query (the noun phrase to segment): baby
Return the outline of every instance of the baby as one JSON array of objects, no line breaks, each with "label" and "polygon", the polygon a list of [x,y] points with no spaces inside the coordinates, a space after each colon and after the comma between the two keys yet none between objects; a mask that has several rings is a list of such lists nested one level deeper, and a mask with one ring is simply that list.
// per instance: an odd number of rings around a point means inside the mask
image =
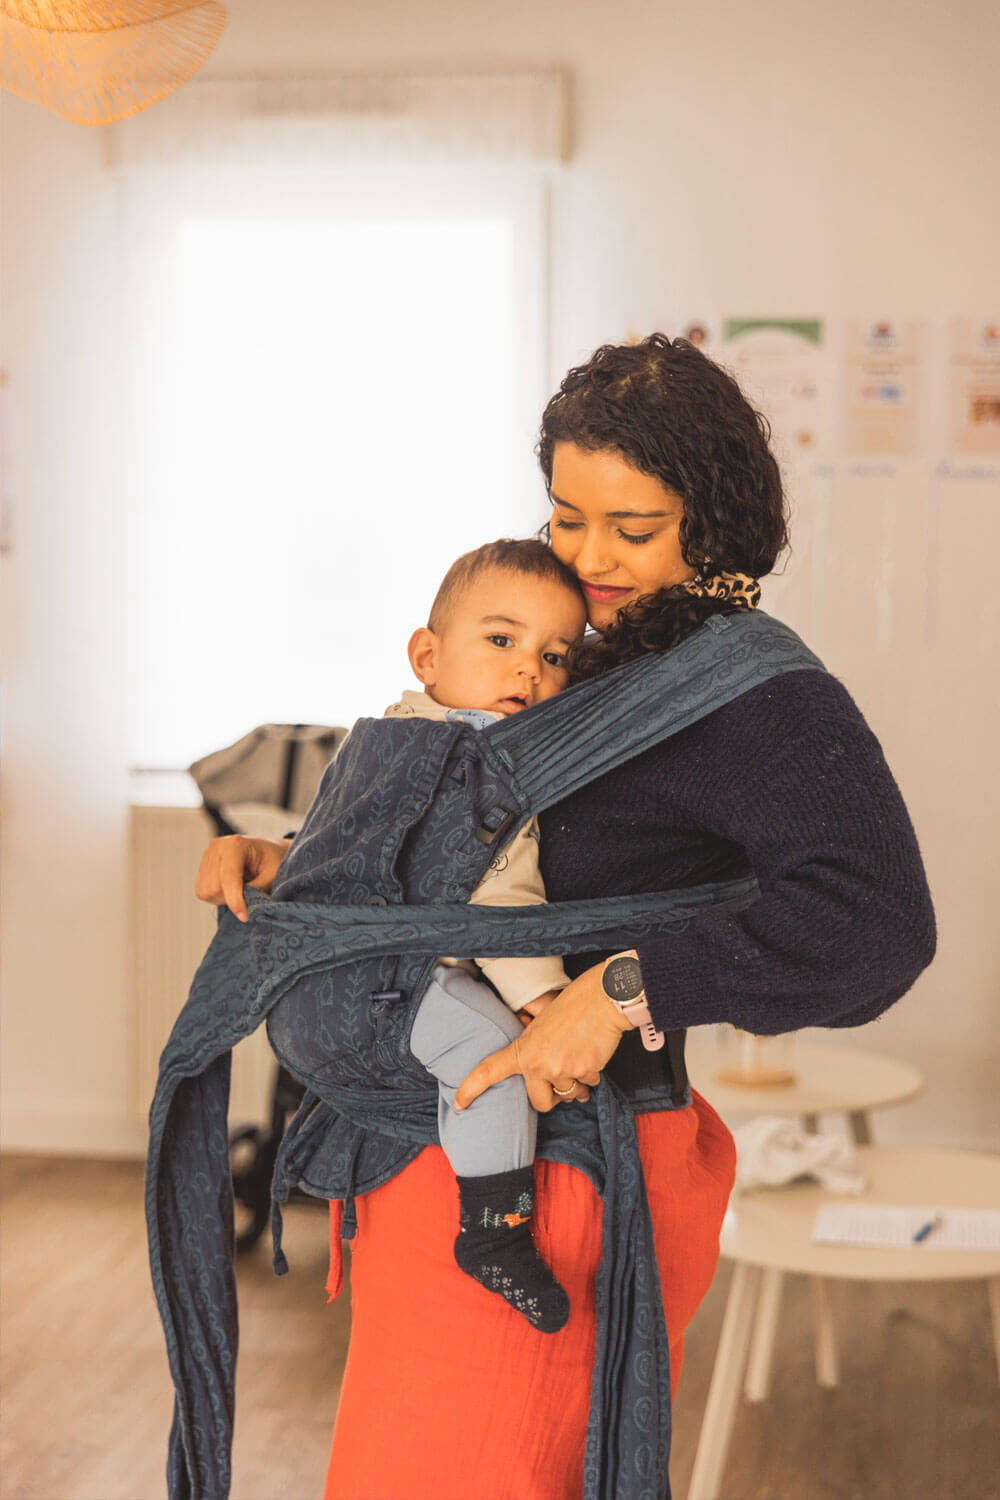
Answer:
[{"label": "baby", "polygon": [[[458,1266],[482,1285],[498,1293],[540,1331],[555,1332],[565,1324],[570,1310],[567,1295],[534,1247],[530,1226],[533,1209],[533,1166],[537,1121],[520,1075],[493,1086],[461,1114],[452,1109],[455,1090],[476,1063],[521,1035],[522,1026],[542,1011],[569,981],[558,957],[479,959],[475,965],[442,958],[419,1008],[411,1032],[411,1051],[439,1081],[439,1134],[459,1184],[461,1229],[454,1248]],[[585,605],[576,578],[542,542],[502,540],[463,555],[450,568],[433,603],[428,626],[416,630],[408,645],[409,660],[425,691],[405,693],[386,716],[466,721],[477,728],[546,700],[567,686],[566,652],[586,627]],[[538,828],[533,818],[494,860],[470,901],[487,905],[524,905],[545,902],[538,862]]]}]

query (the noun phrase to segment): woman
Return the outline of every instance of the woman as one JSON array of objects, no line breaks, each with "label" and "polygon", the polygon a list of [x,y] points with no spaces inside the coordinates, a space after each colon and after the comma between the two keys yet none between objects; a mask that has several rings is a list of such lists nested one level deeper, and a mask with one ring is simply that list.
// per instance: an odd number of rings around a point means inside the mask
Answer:
[{"label": "woman", "polygon": [[[585,1096],[604,1069],[634,1101],[676,1386],[684,1329],[711,1280],[734,1167],[732,1139],[705,1100],[664,1109],[664,1084],[683,1090],[682,1033],[690,1025],[727,1021],[759,1034],[867,1022],[904,994],[934,953],[933,915],[914,833],[879,747],[843,687],[821,671],[801,671],[772,679],[568,798],[541,816],[541,864],[550,901],[694,886],[755,873],[762,895],[746,911],[705,910],[688,932],[645,942],[635,954],[651,1017],[670,1045],[646,1052],[601,987],[605,954],[584,953],[565,960],[573,982],[522,1038],[480,1065],[461,1087],[460,1104],[518,1070],[540,1112]],[[600,1247],[601,1202],[583,1175],[556,1162],[539,1163],[536,1221],[538,1247],[571,1296],[571,1320],[559,1336],[541,1335],[452,1270],[454,1183],[440,1149],[428,1148],[398,1176],[358,1200],[352,1267],[353,1333],[327,1480],[326,1500],[572,1500],[579,1495],[594,1335],[593,1288]],[[752,607],[787,538],[781,482],[761,421],[730,377],[689,344],[655,335],[636,346],[607,346],[568,375],[544,413],[539,453],[552,504],[550,543],[581,579],[598,639],[583,643],[574,665],[587,676],[651,651],[668,650],[712,613]],[[212,846],[203,866],[198,894],[242,907],[241,880],[268,888],[284,848],[239,840]]]}]

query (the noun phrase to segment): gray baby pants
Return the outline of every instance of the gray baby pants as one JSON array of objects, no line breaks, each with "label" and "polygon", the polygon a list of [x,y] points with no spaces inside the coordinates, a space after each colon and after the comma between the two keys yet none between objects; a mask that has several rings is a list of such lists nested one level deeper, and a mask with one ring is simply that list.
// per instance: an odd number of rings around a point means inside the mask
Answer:
[{"label": "gray baby pants", "polygon": [[529,1103],[523,1077],[518,1074],[489,1088],[464,1111],[456,1112],[452,1107],[455,1092],[468,1073],[485,1057],[522,1035],[522,1024],[491,988],[463,969],[439,964],[417,1011],[410,1038],[411,1051],[439,1081],[438,1121],[441,1144],[455,1173],[460,1176],[484,1176],[530,1165],[534,1159],[538,1117]]}]

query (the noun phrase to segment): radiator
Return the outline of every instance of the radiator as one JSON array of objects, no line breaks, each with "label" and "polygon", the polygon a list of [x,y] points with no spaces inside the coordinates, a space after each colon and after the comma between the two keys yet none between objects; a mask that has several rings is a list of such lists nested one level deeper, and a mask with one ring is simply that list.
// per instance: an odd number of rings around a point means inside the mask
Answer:
[{"label": "radiator", "polygon": [[[132,1032],[131,1111],[134,1119],[145,1120],[154,1089],[159,1056],[188,991],[194,973],[216,928],[216,910],[194,897],[194,882],[199,860],[214,829],[200,808],[138,805],[130,809],[130,907],[129,924]],[[267,1122],[276,1066],[262,1027],[234,1050],[230,1112],[232,1125]]]}]

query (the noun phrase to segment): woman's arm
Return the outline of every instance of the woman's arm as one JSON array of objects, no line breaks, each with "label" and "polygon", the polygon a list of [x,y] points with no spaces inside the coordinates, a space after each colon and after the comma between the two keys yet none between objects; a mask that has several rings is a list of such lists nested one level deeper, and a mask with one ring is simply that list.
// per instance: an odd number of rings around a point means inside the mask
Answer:
[{"label": "woman's arm", "polygon": [[215,905],[225,904],[242,921],[248,921],[248,913],[243,891],[245,883],[264,891],[270,891],[279,866],[292,841],[288,839],[275,841],[236,835],[213,839],[207,846],[197,873],[195,891],[197,898]]},{"label": "woman's arm", "polygon": [[[494,1084],[521,1072],[531,1103],[536,1110],[545,1113],[561,1102],[589,1098],[589,1087],[600,1082],[600,1072],[617,1047],[623,1033],[633,1027],[600,989],[601,963],[586,972],[561,991],[516,1041],[485,1059],[462,1082],[453,1101],[459,1111]],[[555,1090],[571,1090],[561,1096]]]},{"label": "woman's arm", "polygon": [[[742,913],[706,907],[688,932],[640,943],[638,952],[651,1015],[663,1031],[725,1020],[757,1034],[773,1034],[809,1026],[855,1026],[873,1018],[902,996],[933,957],[936,937],[933,910],[912,824],[877,742],[844,688],[831,677],[812,672],[785,676],[754,690],[667,745],[642,757],[642,775],[615,783],[616,793],[638,788],[636,804],[625,810],[634,823],[655,829],[665,807],[674,823],[704,829],[707,838],[743,848],[760,885],[761,897]],[[481,1089],[516,1070],[563,1087],[563,1077],[593,1083],[592,1067],[602,1068],[618,1043],[607,1031],[606,1009],[615,1010],[600,990],[601,963],[582,973],[518,1042],[518,1067],[509,1048],[485,1061],[462,1085],[458,1097],[466,1106]],[[589,831],[606,856],[617,828],[610,822]],[[528,1081],[534,1107],[549,1109],[559,1098]],[[676,873],[651,869],[643,889],[675,883]],[[580,837],[590,808],[575,798],[571,822]],[[602,803],[621,824],[624,810],[606,795]]]},{"label": "woman's arm", "polygon": [[662,1030],[726,1020],[757,1035],[774,1034],[810,1026],[851,1026],[874,1018],[905,993],[934,956],[936,934],[933,910],[914,829],[877,741],[841,683],[823,673],[790,674],[744,696],[706,722],[697,744],[698,778],[685,812],[708,831],[745,849],[762,894],[745,912],[705,909],[689,932],[640,944],[639,955],[651,1012]]}]

